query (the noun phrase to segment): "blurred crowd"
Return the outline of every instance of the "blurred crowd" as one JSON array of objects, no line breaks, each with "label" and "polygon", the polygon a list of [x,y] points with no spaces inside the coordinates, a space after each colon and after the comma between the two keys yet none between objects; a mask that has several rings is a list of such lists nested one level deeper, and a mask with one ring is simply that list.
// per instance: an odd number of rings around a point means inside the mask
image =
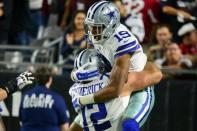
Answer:
[{"label": "blurred crowd", "polygon": [[[161,68],[186,69],[195,69],[197,66],[197,0],[112,0],[119,10],[121,15],[121,23],[127,26],[137,38],[143,47],[145,52],[148,56],[148,60],[154,62]],[[54,60],[54,63],[58,63],[63,65],[71,65],[74,63],[74,59],[81,49],[86,48],[87,44],[85,37],[85,34],[83,22],[89,7],[99,0],[0,0],[0,45],[6,44],[7,45],[16,45],[20,46],[23,45],[30,46],[43,39],[50,41],[52,41],[62,37],[59,48],[55,50],[60,52],[57,57],[62,59],[60,60]],[[69,71],[69,69],[64,66],[63,72]]]}]

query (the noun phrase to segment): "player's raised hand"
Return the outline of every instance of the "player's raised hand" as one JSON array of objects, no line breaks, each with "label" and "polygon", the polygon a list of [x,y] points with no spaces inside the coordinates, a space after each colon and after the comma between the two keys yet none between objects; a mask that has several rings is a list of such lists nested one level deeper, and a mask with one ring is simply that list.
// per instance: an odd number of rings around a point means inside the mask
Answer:
[{"label": "player's raised hand", "polygon": [[17,85],[18,89],[22,89],[28,85],[31,85],[34,81],[34,77],[32,73],[28,71],[22,73],[16,78],[17,82]]},{"label": "player's raised hand", "polygon": [[17,91],[18,90],[20,90],[28,86],[29,85],[33,84],[34,80],[33,74],[31,72],[27,71],[25,72],[24,72],[20,74],[16,78],[9,81],[3,86],[2,87],[7,93],[9,95]]}]

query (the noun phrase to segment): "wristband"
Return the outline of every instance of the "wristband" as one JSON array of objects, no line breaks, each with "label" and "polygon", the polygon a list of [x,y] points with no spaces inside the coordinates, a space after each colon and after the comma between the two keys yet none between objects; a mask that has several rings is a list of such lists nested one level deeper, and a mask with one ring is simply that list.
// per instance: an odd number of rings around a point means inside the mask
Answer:
[{"label": "wristband", "polygon": [[79,101],[81,105],[85,105],[95,103],[94,98],[94,94],[90,94],[90,95],[80,97],[80,100]]},{"label": "wristband", "polygon": [[13,80],[8,81],[6,84],[1,86],[1,88],[5,90],[7,93],[7,95],[10,95],[17,91],[17,82],[14,78]]}]

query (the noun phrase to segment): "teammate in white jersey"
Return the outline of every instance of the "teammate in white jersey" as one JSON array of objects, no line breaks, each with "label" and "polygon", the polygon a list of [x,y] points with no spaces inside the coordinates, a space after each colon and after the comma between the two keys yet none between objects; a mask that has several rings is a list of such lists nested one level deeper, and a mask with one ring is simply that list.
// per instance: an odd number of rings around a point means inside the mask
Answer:
[{"label": "teammate in white jersey", "polygon": [[[79,55],[78,58],[75,62],[75,69],[79,69],[80,70],[80,74],[78,73],[82,79],[80,80],[76,83],[70,88],[69,92],[72,97],[72,101],[75,108],[76,101],[80,96],[84,96],[95,93],[108,85],[110,81],[109,76],[109,68],[107,71],[107,67],[100,55],[98,54],[96,50],[90,49],[85,49],[87,50],[83,50]],[[104,131],[102,130],[111,131],[120,131],[121,129],[121,117],[127,106],[129,101],[130,96],[126,96],[124,97],[119,97],[104,103],[92,104],[91,104],[84,106],[78,114],[78,121],[75,121],[86,131]],[[85,66],[88,65],[87,67]]]},{"label": "teammate in white jersey", "polygon": [[[120,15],[118,9],[111,3],[107,1],[101,1],[96,3],[89,8],[86,19],[85,20],[85,24],[88,42],[103,55],[106,57],[112,68],[109,85],[107,87],[100,90],[94,94],[87,95],[79,98],[77,101],[79,106],[94,103],[98,103],[110,100],[118,97],[121,93],[124,85],[128,90],[127,95],[132,93],[133,91],[139,91],[135,93],[141,95],[146,94],[146,90],[142,90],[147,86],[152,85],[159,82],[162,76],[161,71],[157,70],[153,73],[151,78],[143,76],[139,77],[140,75],[136,75],[137,71],[142,71],[146,63],[146,56],[143,51],[136,38],[132,34],[125,26],[120,24]],[[146,117],[141,115],[145,115],[143,112],[149,109],[145,104],[145,107],[141,105],[139,109],[143,114],[138,114],[138,112],[132,115],[129,113],[132,108],[132,105],[136,102],[130,102],[126,112],[124,116],[123,125],[123,130],[133,130],[137,131],[140,125],[139,125],[140,119],[138,119],[139,121],[135,121],[134,118],[139,116],[141,118]],[[73,75],[75,79],[79,79],[77,75]],[[142,82],[136,83],[136,82],[140,78]],[[149,100],[148,94],[145,99]],[[78,74],[74,70],[74,74]],[[133,127],[137,127],[134,130]],[[135,86],[133,85],[135,82]]]},{"label": "teammate in white jersey", "polygon": [[[107,86],[110,82],[109,76],[108,72],[111,70],[108,65],[106,59],[99,53],[94,49],[87,49],[82,51],[76,59],[75,62],[74,70],[77,70],[77,74],[73,75],[78,75],[78,79],[75,84],[71,87],[69,92],[72,97],[72,101],[75,108],[79,113],[75,121],[76,125],[77,124],[85,130],[94,131],[99,131],[103,130],[112,131],[121,131],[121,120],[124,116],[123,112],[125,112],[126,107],[128,104],[130,94],[126,97],[119,97],[107,102],[103,103],[96,104],[92,104],[82,107],[82,111],[79,111],[77,101],[79,97],[88,95],[93,94],[98,91]],[[130,116],[135,115],[134,119],[137,121],[144,122],[152,108],[154,101],[154,92],[151,86],[145,92],[141,92],[141,94],[136,93],[132,93],[130,102],[132,105],[132,109],[129,113]],[[147,108],[146,110],[142,110],[143,108]],[[75,129],[76,131],[80,131],[79,129]],[[142,109],[141,105],[144,105]]]}]

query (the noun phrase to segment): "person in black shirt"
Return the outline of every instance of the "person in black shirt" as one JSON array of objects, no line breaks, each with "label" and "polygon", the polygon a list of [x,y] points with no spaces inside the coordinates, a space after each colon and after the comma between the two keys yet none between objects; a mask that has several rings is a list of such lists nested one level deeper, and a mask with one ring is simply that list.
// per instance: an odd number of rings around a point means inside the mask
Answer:
[{"label": "person in black shirt", "polygon": [[186,22],[190,21],[194,21],[197,17],[197,2],[196,4],[195,0],[161,0],[160,3],[162,8],[163,14],[162,20],[161,21],[170,25],[173,27],[172,29],[174,37],[174,41],[179,42],[179,38],[177,34],[178,29]]}]

